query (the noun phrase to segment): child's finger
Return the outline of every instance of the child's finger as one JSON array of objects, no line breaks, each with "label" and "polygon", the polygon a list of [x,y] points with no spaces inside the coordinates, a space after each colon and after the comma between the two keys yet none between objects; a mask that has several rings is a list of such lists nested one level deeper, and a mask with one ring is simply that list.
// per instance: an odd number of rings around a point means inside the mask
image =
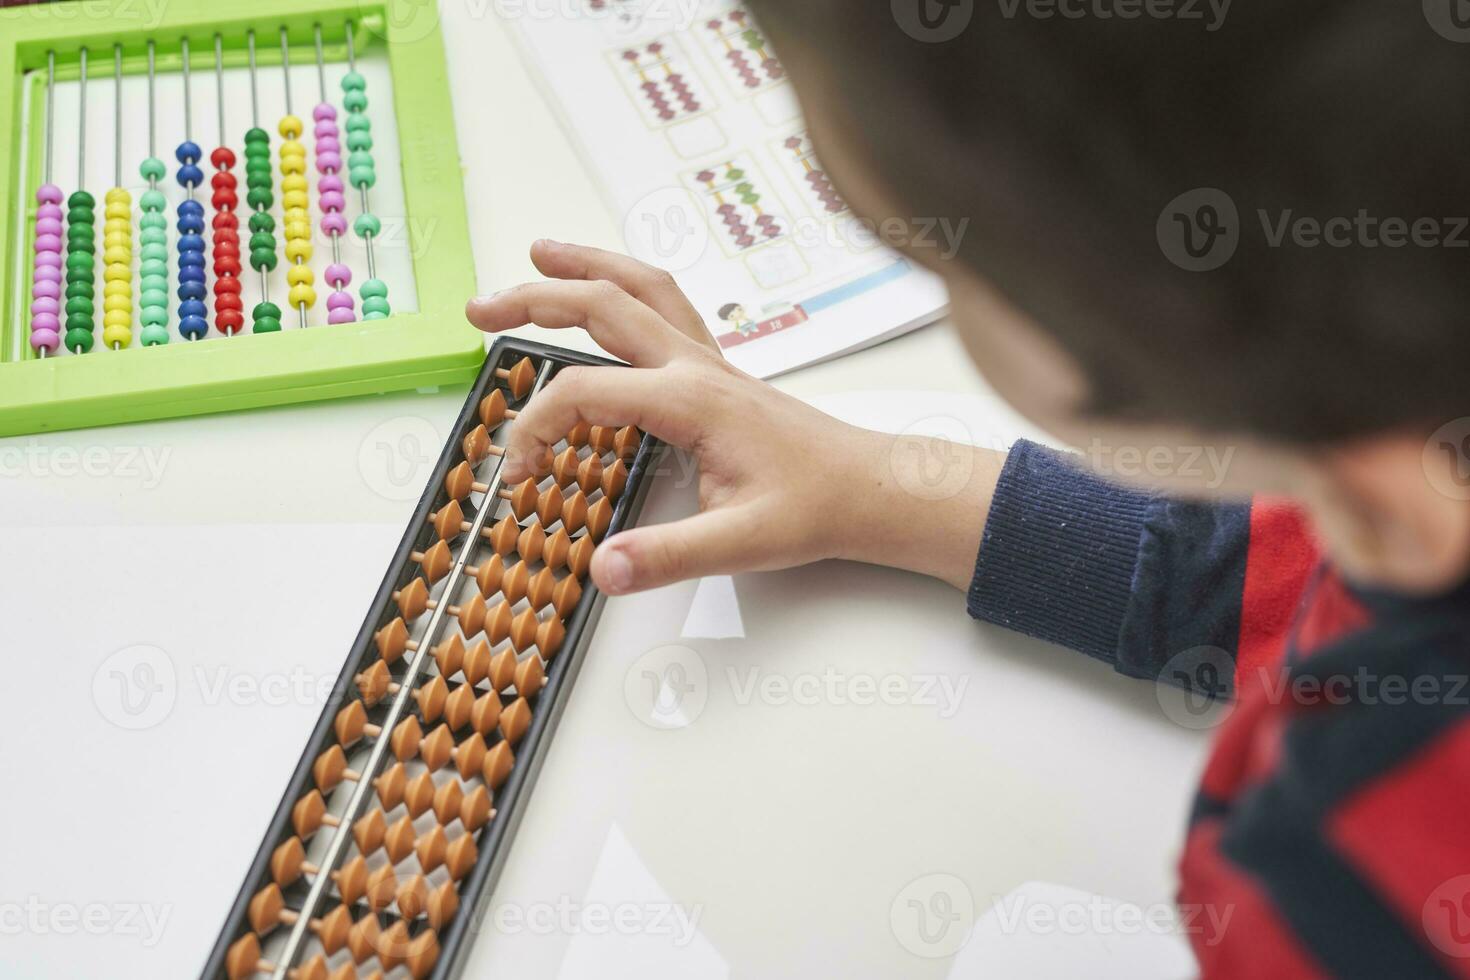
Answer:
[{"label": "child's finger", "polygon": [[628,256],[592,247],[542,239],[532,245],[531,256],[536,268],[549,277],[568,280],[606,280],[614,283],[664,317],[668,322],[687,336],[714,349],[718,347],[700,315],[669,273]]},{"label": "child's finger", "polygon": [[700,422],[688,385],[665,370],[641,370],[618,367],[571,367],[565,368],[522,410],[508,437],[504,466],[506,483],[516,483],[532,474],[531,460],[545,460],[546,452],[579,423],[607,426],[633,425],[673,445],[686,448],[695,440]]},{"label": "child's finger", "polygon": [[592,579],[601,590],[613,596],[642,591],[689,579],[718,574],[731,574],[752,568],[752,517],[739,507],[711,510],[677,522],[633,528],[607,538],[595,551],[591,567]]},{"label": "child's finger", "polygon": [[470,299],[465,312],[472,325],[491,333],[532,323],[550,329],[583,327],[604,350],[638,367],[657,367],[667,363],[675,349],[690,342],[649,307],[607,281],[549,281],[521,284],[489,297]]}]

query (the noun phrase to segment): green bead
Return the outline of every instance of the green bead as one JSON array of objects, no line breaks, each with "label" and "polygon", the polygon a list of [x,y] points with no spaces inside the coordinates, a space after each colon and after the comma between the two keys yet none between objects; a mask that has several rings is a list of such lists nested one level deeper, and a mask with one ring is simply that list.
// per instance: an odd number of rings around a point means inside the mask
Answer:
[{"label": "green bead", "polygon": [[274,230],[275,226],[275,222],[273,217],[269,212],[261,211],[257,211],[250,216],[248,223],[249,230],[252,232],[269,232]]},{"label": "green bead", "polygon": [[363,131],[366,132],[371,130],[371,118],[363,114],[353,114],[346,117],[344,125],[348,133]]},{"label": "green bead", "polygon": [[165,243],[160,239],[146,241],[140,250],[141,258],[146,261],[165,261],[168,256],[168,250]]},{"label": "green bead", "polygon": [[252,252],[259,250],[274,250],[276,242],[273,236],[268,232],[261,231],[252,234],[249,240],[249,247]]},{"label": "green bead", "polygon": [[155,306],[147,306],[142,309],[140,319],[144,326],[166,327],[168,320],[168,313],[166,304]]},{"label": "green bead", "polygon": [[349,153],[347,160],[350,169],[362,167],[370,168],[374,166],[373,156],[366,151],[360,150]]},{"label": "green bead", "polygon": [[387,317],[390,312],[390,306],[386,299],[378,297],[364,299],[362,305],[364,320],[378,319]]},{"label": "green bead", "polygon": [[166,345],[170,339],[168,331],[162,324],[145,324],[141,332],[141,340],[144,346],[155,346]]},{"label": "green bead", "polygon": [[73,208],[78,208],[78,207],[90,209],[95,208],[95,200],[91,194],[83,190],[79,190],[72,193],[68,199],[68,207]]},{"label": "green bead", "polygon": [[341,81],[341,85],[344,91],[361,91],[365,89],[366,85],[366,80],[364,76],[355,71],[350,71],[343,76]]},{"label": "green bead", "polygon": [[167,217],[160,211],[145,211],[140,218],[140,228],[149,229],[165,230],[167,226]]},{"label": "green bead", "polygon": [[163,283],[158,284],[158,288],[142,288],[139,307],[146,309],[155,307],[164,308],[168,305],[169,299],[166,279]]},{"label": "green bead", "polygon": [[90,318],[96,313],[93,299],[89,297],[77,297],[68,300],[65,306],[65,310],[68,315],[84,315]]},{"label": "green bead", "polygon": [[166,288],[167,280],[167,265],[164,259],[155,258],[142,263],[140,270],[140,277],[145,281],[156,280]]},{"label": "green bead", "polygon": [[368,102],[365,93],[358,91],[351,91],[344,94],[343,101],[344,107],[351,113],[361,113],[367,108]]},{"label": "green bead", "polygon": [[249,191],[247,195],[247,203],[253,208],[258,209],[271,207],[272,201],[272,195],[268,189],[254,188]]},{"label": "green bead", "polygon": [[248,159],[244,169],[247,176],[270,176],[272,172],[272,166],[268,156]]},{"label": "green bead", "polygon": [[250,262],[251,266],[258,271],[262,269],[269,271],[274,269],[277,264],[277,256],[274,248],[251,250]]},{"label": "green bead", "polygon": [[141,210],[162,213],[167,209],[167,199],[163,193],[155,189],[150,189],[142,194],[140,198]]},{"label": "green bead", "polygon": [[353,230],[361,238],[378,235],[381,229],[381,223],[377,216],[370,213],[362,213],[354,221]]},{"label": "green bead", "polygon": [[163,161],[155,157],[149,157],[141,162],[139,169],[140,175],[146,180],[154,181],[163,180],[166,175],[166,168]]},{"label": "green bead", "polygon": [[371,149],[373,145],[373,140],[370,132],[359,130],[357,131],[349,131],[347,135],[346,142],[349,150],[356,151],[366,151]]},{"label": "green bead", "polygon": [[254,144],[268,144],[270,140],[269,132],[259,127],[254,127],[246,132],[244,139],[247,145]]},{"label": "green bead", "polygon": [[85,272],[90,273],[94,267],[92,256],[83,252],[73,252],[67,256],[66,265],[69,272]]},{"label": "green bead", "polygon": [[65,338],[65,347],[74,352],[88,352],[92,349],[94,342],[93,332],[89,325],[86,329],[79,328],[74,329],[69,326]]},{"label": "green bead", "polygon": [[79,330],[85,330],[89,332],[94,328],[94,317],[90,314],[75,313],[67,315],[66,322],[66,327],[68,331]]},{"label": "green bead", "polygon": [[281,322],[279,318],[261,318],[254,321],[252,327],[252,332],[258,334],[277,332],[281,331]]},{"label": "green bead", "polygon": [[68,211],[67,218],[68,222],[74,226],[83,226],[89,228],[93,227],[95,223],[95,215],[91,210],[80,208],[73,208]]},{"label": "green bead", "polygon": [[359,291],[364,300],[371,298],[385,298],[388,294],[388,288],[385,282],[380,279],[375,278],[371,278],[362,283]]},{"label": "green bead", "polygon": [[280,307],[273,303],[268,301],[263,301],[253,306],[251,314],[253,320],[264,318],[279,319],[281,315],[281,311]]},{"label": "green bead", "polygon": [[349,181],[352,186],[365,186],[370,187],[374,186],[376,178],[374,169],[371,165],[364,167],[351,167],[349,173]]}]

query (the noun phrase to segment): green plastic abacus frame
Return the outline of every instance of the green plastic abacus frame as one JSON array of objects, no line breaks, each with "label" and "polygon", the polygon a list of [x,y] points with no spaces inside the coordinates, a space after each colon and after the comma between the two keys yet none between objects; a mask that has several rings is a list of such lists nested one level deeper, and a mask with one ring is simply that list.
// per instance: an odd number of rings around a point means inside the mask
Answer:
[{"label": "green plastic abacus frame", "polygon": [[[0,9],[0,132],[10,137],[0,152],[0,398],[0,436],[72,429],[464,383],[473,379],[484,357],[483,335],[465,322],[462,307],[476,286],[448,81],[436,6],[407,0],[252,0],[239,6],[214,0],[76,0]],[[109,52],[122,43],[126,72],[140,71],[150,37],[155,42],[159,72],[180,70],[182,38],[188,35],[196,58],[205,51],[212,67],[213,36],[222,35],[226,67],[244,65],[249,28],[275,39],[283,26],[289,31],[293,64],[315,61],[314,25],[321,24],[328,61],[345,61],[346,22],[351,21],[360,53],[385,43],[393,82],[393,102],[398,128],[408,229],[432,229],[432,234],[410,242],[419,311],[381,319],[216,339],[49,358],[38,358],[29,345],[30,243],[36,212],[34,185],[43,165],[44,139],[23,132],[23,99],[30,97],[29,119],[43,119],[45,85],[26,85],[25,72],[46,69],[48,51],[55,51],[57,80],[77,78],[80,48]],[[259,63],[280,65],[279,44],[260,45]]]}]

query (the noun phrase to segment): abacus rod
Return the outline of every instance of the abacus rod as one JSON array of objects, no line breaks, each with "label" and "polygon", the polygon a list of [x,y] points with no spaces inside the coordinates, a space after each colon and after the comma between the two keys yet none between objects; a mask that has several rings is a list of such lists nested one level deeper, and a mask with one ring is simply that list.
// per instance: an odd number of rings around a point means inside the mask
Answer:
[{"label": "abacus rod", "polygon": [[[374,235],[370,234],[365,234],[364,241],[367,268],[369,280],[376,278],[376,273],[373,246]],[[361,207],[364,214],[369,212],[369,206],[368,191],[365,185],[359,184]]]},{"label": "abacus rod", "polygon": [[51,49],[47,56],[47,85],[45,131],[45,149],[44,182],[50,184],[52,176],[53,143],[55,52]]},{"label": "abacus rod", "polygon": [[80,50],[79,122],[78,151],[78,190],[86,184],[85,169],[86,127],[86,94],[88,50],[84,45]]},{"label": "abacus rod", "polygon": [[220,34],[216,33],[214,37],[215,61],[219,142],[220,146],[226,146],[226,132],[224,108],[224,91],[222,57],[222,39]]},{"label": "abacus rod", "polygon": [[352,22],[349,18],[345,23],[346,35],[346,40],[347,58],[350,71],[355,71],[355,54],[354,39]]},{"label": "abacus rod", "polygon": [[[272,980],[287,980],[290,968],[306,936],[309,920],[313,917],[348,842],[352,839],[351,827],[372,791],[371,785],[388,752],[390,739],[380,736],[374,741],[367,763],[360,768],[361,777],[357,782],[336,828],[295,923],[279,956]],[[400,721],[426,664],[433,660],[431,650],[450,604],[446,599],[436,607],[385,718],[379,725],[383,733],[390,732]],[[491,514],[499,508],[499,492],[503,484],[503,458],[498,461],[486,494],[446,581],[444,596],[451,596],[459,586],[470,557]],[[532,398],[545,386],[553,364],[547,359],[542,364],[528,398]]]},{"label": "abacus rod", "polygon": [[[148,79],[149,125],[149,158],[156,158],[155,91],[155,44],[151,38],[148,43],[147,73]],[[150,177],[150,187],[155,186],[155,181]]]},{"label": "abacus rod", "polygon": [[288,35],[287,30],[283,25],[280,30],[280,36],[285,97],[286,115],[292,115],[292,98],[290,72]]},{"label": "abacus rod", "polygon": [[251,89],[252,126],[258,128],[259,124],[258,111],[258,96],[257,92],[255,34],[252,28],[247,34],[248,59]]},{"label": "abacus rod", "polygon": [[114,45],[115,101],[114,113],[115,133],[115,174],[114,187],[122,187],[122,152],[121,148],[122,138],[122,49],[120,44]]},{"label": "abacus rod", "polygon": [[328,102],[322,35],[321,23],[315,23],[314,28],[314,39],[318,73],[319,86],[322,103]]},{"label": "abacus rod", "polygon": [[[182,51],[182,75],[184,95],[184,135],[187,140],[192,134],[191,104],[190,91],[190,66],[189,43],[188,38],[181,38]],[[192,198],[192,186],[189,194]]]}]

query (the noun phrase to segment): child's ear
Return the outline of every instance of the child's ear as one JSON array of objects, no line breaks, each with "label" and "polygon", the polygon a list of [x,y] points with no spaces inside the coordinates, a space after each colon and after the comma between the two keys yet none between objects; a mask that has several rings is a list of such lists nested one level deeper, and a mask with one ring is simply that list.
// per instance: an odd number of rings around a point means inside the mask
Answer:
[{"label": "child's ear", "polygon": [[1403,432],[1345,444],[1317,455],[1312,469],[1320,480],[1309,497],[1312,514],[1333,556],[1349,575],[1362,583],[1428,596],[1451,589],[1470,575],[1470,485],[1466,485],[1465,460],[1428,445],[1422,433]]}]

